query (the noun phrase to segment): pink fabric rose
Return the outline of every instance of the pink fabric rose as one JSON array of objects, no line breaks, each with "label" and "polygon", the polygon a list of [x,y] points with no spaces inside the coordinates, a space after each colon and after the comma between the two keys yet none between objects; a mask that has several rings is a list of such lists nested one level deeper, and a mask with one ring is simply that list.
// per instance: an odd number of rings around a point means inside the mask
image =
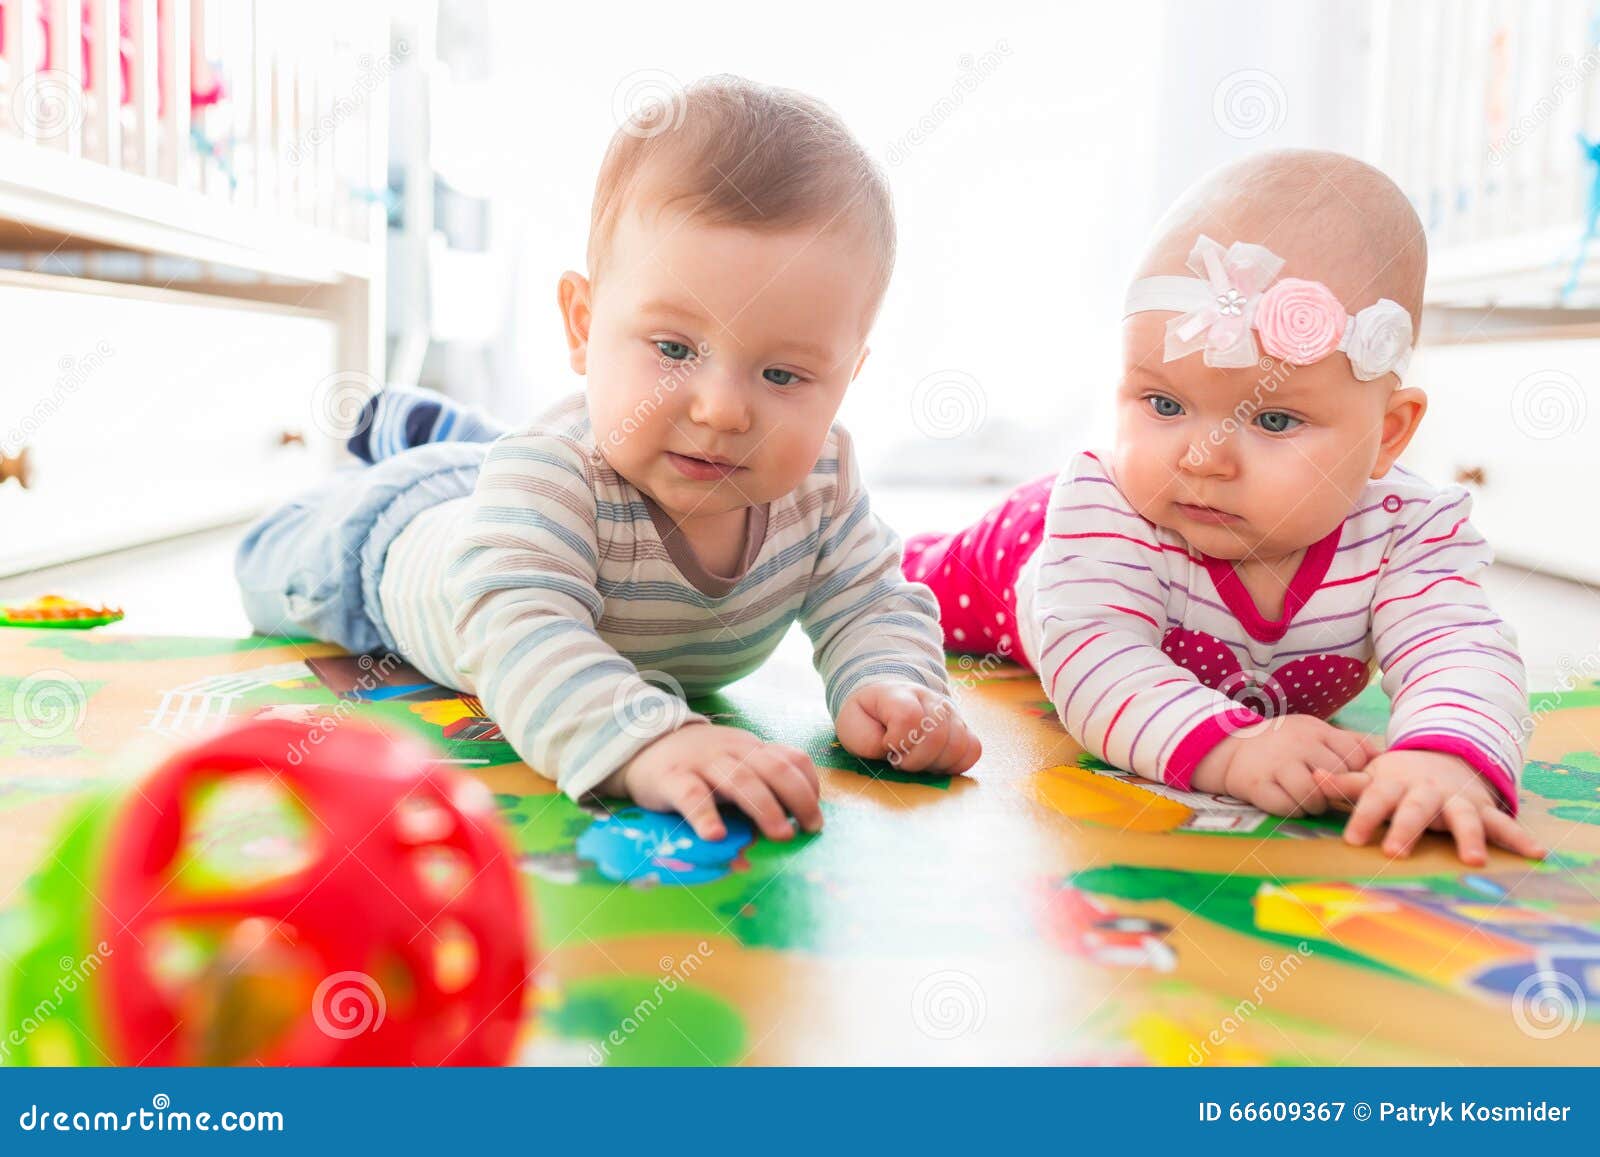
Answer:
[{"label": "pink fabric rose", "polygon": [[1348,319],[1345,309],[1336,297],[1321,283],[1295,278],[1285,278],[1264,291],[1258,303],[1253,321],[1262,346],[1268,354],[1289,364],[1304,365],[1319,361],[1339,347]]}]

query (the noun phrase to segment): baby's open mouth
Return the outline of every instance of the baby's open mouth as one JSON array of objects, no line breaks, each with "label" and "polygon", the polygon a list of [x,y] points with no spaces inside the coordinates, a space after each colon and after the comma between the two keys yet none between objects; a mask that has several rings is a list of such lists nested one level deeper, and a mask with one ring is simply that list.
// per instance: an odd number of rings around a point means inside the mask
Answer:
[{"label": "baby's open mouth", "polygon": [[724,479],[745,468],[730,461],[693,456],[667,451],[666,456],[671,465],[682,475],[692,480],[703,481],[714,481]]}]

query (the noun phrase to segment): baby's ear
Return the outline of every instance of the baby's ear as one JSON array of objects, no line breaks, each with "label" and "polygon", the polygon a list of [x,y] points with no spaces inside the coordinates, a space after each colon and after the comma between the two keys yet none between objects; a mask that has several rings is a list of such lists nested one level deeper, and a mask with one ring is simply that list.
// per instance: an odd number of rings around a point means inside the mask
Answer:
[{"label": "baby's ear", "polygon": [[591,285],[587,278],[573,271],[566,271],[558,281],[558,301],[569,351],[569,361],[574,371],[581,375],[587,373],[587,347],[592,317],[591,310]]},{"label": "baby's ear", "polygon": [[1404,451],[1414,435],[1427,409],[1427,397],[1422,389],[1415,387],[1399,387],[1389,395],[1382,421],[1381,436],[1377,458],[1370,476],[1376,480],[1387,473]]},{"label": "baby's ear", "polygon": [[867,359],[870,352],[870,346],[864,346],[857,362],[851,375],[851,379],[852,383],[859,374]]}]

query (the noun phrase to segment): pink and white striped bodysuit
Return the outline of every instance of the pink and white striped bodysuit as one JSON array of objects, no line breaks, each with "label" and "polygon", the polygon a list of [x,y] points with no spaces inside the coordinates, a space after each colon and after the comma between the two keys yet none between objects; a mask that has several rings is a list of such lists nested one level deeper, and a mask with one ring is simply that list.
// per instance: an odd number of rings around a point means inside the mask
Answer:
[{"label": "pink and white striped bodysuit", "polygon": [[947,648],[1008,654],[1034,668],[1068,731],[1093,754],[1141,775],[1186,789],[1197,764],[1224,736],[1285,712],[1329,717],[1364,689],[1375,660],[1392,705],[1386,747],[1437,751],[1459,756],[1480,772],[1514,815],[1529,715],[1524,671],[1512,631],[1487,604],[1475,575],[1492,560],[1489,546],[1468,522],[1470,496],[1460,488],[1437,489],[1400,467],[1367,484],[1355,509],[1332,533],[1307,549],[1276,621],[1263,617],[1229,562],[1202,555],[1172,531],[1152,525],[1133,510],[1095,454],[1082,453],[1059,475],[1022,486],[965,532],[912,537],[905,546],[903,573],[932,587],[939,601]]}]

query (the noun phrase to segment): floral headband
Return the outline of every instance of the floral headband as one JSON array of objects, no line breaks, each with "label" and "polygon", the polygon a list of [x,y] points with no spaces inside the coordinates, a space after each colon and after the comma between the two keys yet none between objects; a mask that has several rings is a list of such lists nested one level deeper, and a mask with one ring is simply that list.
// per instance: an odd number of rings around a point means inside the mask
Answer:
[{"label": "floral headband", "polygon": [[1199,277],[1155,276],[1139,279],[1130,286],[1125,303],[1125,316],[1145,311],[1174,311],[1182,315],[1166,323],[1164,362],[1201,350],[1207,366],[1237,368],[1258,364],[1257,335],[1266,354],[1291,365],[1312,364],[1339,350],[1347,354],[1356,377],[1367,382],[1390,372],[1403,376],[1410,358],[1414,330],[1409,312],[1386,297],[1351,316],[1326,285],[1293,277],[1274,281],[1285,262],[1263,246],[1236,241],[1227,249],[1202,233],[1186,263]]}]

